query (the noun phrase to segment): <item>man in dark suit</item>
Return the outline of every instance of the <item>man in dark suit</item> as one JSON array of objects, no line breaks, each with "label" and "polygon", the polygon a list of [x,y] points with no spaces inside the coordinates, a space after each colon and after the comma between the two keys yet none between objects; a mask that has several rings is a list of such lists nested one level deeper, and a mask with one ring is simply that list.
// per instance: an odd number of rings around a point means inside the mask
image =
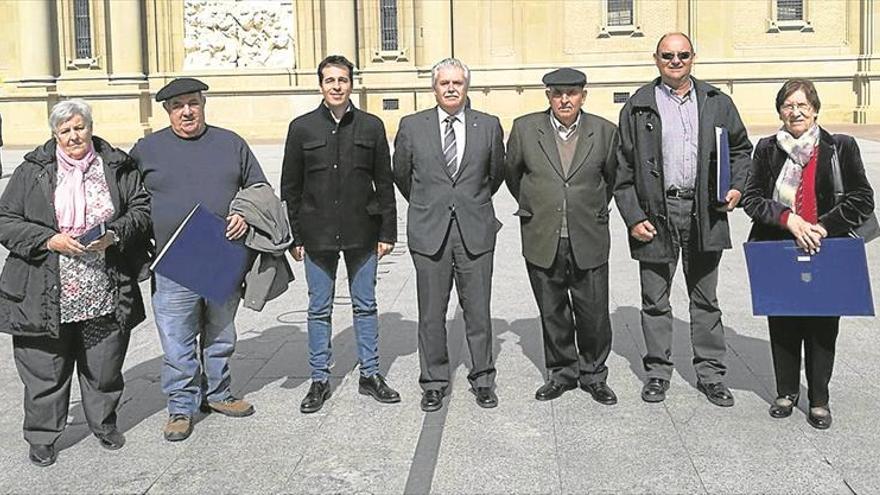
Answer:
[{"label": "man in dark suit", "polygon": [[347,268],[360,370],[359,392],[383,403],[400,402],[400,395],[387,384],[379,371],[377,306],[375,292],[378,260],[392,251],[397,236],[396,209],[388,145],[384,125],[379,118],[356,108],[350,101],[353,83],[353,64],[344,57],[331,54],[319,64],[318,75],[323,101],[316,109],[292,121],[289,126],[281,177],[281,196],[287,203],[294,243],[291,254],[298,261],[305,260],[305,272],[309,291],[308,326],[309,360],[312,384],[300,407],[302,413],[315,413],[331,395],[329,382],[331,359],[332,311],[339,254],[343,254]]},{"label": "man in dark suit", "polygon": [[618,399],[606,382],[608,372],[605,362],[610,351],[612,336],[608,306],[608,260],[609,250],[608,207],[614,182],[618,136],[615,125],[601,117],[581,111],[585,96],[586,76],[581,72],[567,67],[547,73],[543,78],[550,109],[516,118],[508,143],[506,167],[508,187],[518,202],[523,251],[530,280],[540,313],[546,363],[550,379],[536,391],[536,400],[552,400],[580,384],[596,401],[606,405],[614,405]]},{"label": "man in dark suit", "polygon": [[450,376],[445,321],[451,287],[454,280],[464,314],[466,333],[472,364],[469,380],[479,406],[489,408],[497,406],[497,398],[493,390],[495,376],[490,311],[491,283],[496,232],[502,226],[495,216],[492,197],[503,181],[504,163],[503,132],[498,118],[468,108],[466,104],[470,73],[468,68],[456,59],[445,59],[433,67],[432,83],[438,106],[403,118],[396,139],[393,159],[394,179],[402,195],[409,201],[407,229],[409,247],[416,270],[419,314],[418,332],[421,373],[419,381],[423,391],[421,406],[424,411],[440,410]]}]

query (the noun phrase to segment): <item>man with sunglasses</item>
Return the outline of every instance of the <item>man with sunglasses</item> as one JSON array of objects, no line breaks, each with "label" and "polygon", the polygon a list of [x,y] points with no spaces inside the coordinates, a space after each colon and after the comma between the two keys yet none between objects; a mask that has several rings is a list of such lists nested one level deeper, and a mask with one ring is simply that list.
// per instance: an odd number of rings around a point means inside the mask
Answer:
[{"label": "man with sunglasses", "polygon": [[[716,293],[719,264],[723,250],[731,248],[727,214],[737,206],[745,183],[752,147],[732,99],[716,88],[691,76],[695,55],[691,40],[683,33],[669,33],[660,38],[653,58],[661,76],[637,90],[620,112],[618,166],[614,197],[628,230],[631,255],[639,264],[642,302],[641,321],[646,347],[643,363],[647,376],[641,395],[645,402],[662,402],[668,389],[673,367],[671,348],[674,322],[669,297],[680,252],[690,304],[690,328],[698,390],[713,404],[729,408],[735,400],[723,381],[726,372],[724,331]],[[723,203],[716,203],[714,185],[716,159],[715,130],[718,126],[728,130],[730,166],[730,188]]]}]

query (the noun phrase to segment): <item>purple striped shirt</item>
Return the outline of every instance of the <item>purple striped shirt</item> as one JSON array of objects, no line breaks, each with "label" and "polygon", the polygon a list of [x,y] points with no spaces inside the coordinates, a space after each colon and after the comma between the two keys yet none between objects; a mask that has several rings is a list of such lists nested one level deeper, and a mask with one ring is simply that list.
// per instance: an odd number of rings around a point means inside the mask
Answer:
[{"label": "purple striped shirt", "polygon": [[694,188],[696,181],[698,150],[699,118],[695,86],[691,80],[691,89],[683,96],[676,95],[670,87],[662,83],[655,86],[655,97],[662,125],[662,150],[664,181],[664,185],[666,189],[673,187],[680,189]]}]

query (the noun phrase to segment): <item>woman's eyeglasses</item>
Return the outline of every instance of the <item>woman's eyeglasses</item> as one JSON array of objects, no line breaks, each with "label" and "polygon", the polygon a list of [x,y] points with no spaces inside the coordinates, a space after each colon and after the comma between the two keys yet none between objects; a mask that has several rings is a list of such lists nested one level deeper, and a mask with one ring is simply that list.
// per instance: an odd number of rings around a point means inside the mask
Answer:
[{"label": "woman's eyeglasses", "polygon": [[808,112],[812,108],[810,104],[801,102],[803,103],[794,104],[792,103],[785,104],[780,107],[781,111],[785,113],[793,113],[796,108],[800,113],[804,113]]},{"label": "woman's eyeglasses", "polygon": [[688,51],[682,52],[664,52],[660,53],[660,58],[663,60],[668,62],[673,60],[676,56],[680,61],[684,62],[690,59],[692,55],[692,53]]}]

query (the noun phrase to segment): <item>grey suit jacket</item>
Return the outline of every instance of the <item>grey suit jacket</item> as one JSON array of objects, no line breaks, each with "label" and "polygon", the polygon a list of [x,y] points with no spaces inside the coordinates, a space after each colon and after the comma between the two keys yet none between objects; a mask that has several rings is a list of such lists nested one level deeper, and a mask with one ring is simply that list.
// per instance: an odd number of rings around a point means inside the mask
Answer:
[{"label": "grey suit jacket", "polygon": [[555,259],[562,220],[562,209],[565,204],[569,237],[576,264],[581,269],[594,268],[607,262],[610,244],[608,204],[612,194],[616,170],[616,152],[619,138],[616,126],[607,120],[592,114],[582,112],[577,147],[568,175],[564,173],[548,111],[529,114],[515,120],[508,143],[506,165],[508,187],[518,202],[519,208],[515,214],[520,217],[523,255],[529,263],[548,269]]},{"label": "grey suit jacket", "polygon": [[441,248],[453,215],[457,220],[466,249],[472,256],[494,250],[496,233],[501,226],[495,215],[492,198],[504,179],[504,160],[503,131],[497,117],[470,109],[465,110],[465,147],[459,171],[454,180],[447,172],[443,157],[437,108],[433,107],[401,119],[395,142],[393,161],[394,181],[403,196],[409,203],[407,226],[408,244],[411,251],[430,256],[436,254]]}]

